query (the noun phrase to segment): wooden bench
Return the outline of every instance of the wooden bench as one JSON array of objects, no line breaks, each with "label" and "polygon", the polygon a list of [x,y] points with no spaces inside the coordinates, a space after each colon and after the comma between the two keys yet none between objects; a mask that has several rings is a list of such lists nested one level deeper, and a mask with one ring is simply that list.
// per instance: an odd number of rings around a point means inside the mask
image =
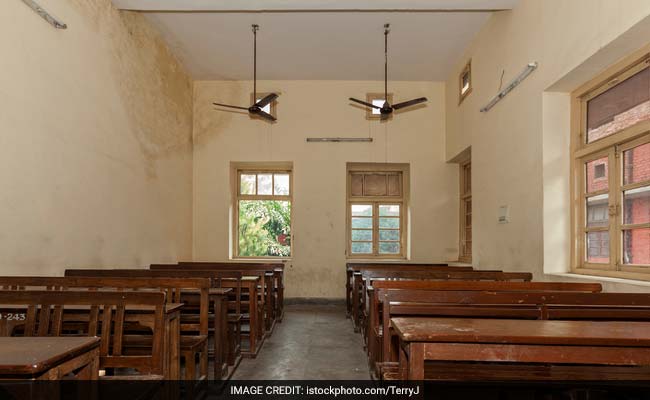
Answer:
[{"label": "wooden bench", "polygon": [[[406,290],[389,289],[385,291],[382,307],[383,317],[383,356],[384,364],[379,367],[384,376],[394,376],[394,369],[399,347],[397,342],[392,340],[390,325],[392,319],[399,318],[424,317],[518,319],[523,320],[557,320],[650,321],[650,294],[615,293],[556,292],[542,291],[510,292]],[[435,370],[432,374],[440,377],[442,372]],[[507,369],[506,374],[513,372]]]},{"label": "wooden bench", "polygon": [[[181,311],[181,342],[181,356],[185,361],[184,380],[204,380],[208,378],[208,317],[210,308],[208,291],[211,287],[211,280],[207,278],[179,278],[161,277],[155,278],[89,277],[21,277],[12,276],[8,277],[0,277],[0,288],[15,290],[65,290],[69,289],[106,290],[154,290],[164,292],[167,303],[183,303],[183,292],[196,292],[199,298],[199,302],[196,308],[184,307]],[[142,337],[139,343],[134,341],[128,344],[132,347],[139,347],[150,348],[150,338]],[[199,355],[199,375],[196,374],[195,358]],[[220,365],[221,359],[215,359],[215,366]],[[218,378],[222,375],[218,373],[214,376]],[[196,319],[192,318],[196,314]]]},{"label": "wooden bench", "polygon": [[375,262],[348,262],[346,265],[346,297],[347,317],[351,319],[353,306],[352,301],[352,289],[354,285],[353,276],[355,272],[360,272],[364,270],[410,270],[414,271],[421,270],[425,271],[438,269],[442,271],[449,270],[473,270],[473,267],[462,266],[456,267],[441,263],[423,263],[387,262],[381,263]]},{"label": "wooden bench", "polygon": [[[83,277],[176,277],[196,277],[209,278],[213,279],[213,286],[220,283],[225,287],[230,287],[234,289],[239,285],[245,291],[248,296],[249,300],[239,300],[241,305],[245,305],[249,310],[248,314],[242,314],[248,322],[250,332],[256,332],[256,334],[250,334],[247,332],[242,332],[241,336],[248,339],[248,347],[244,349],[240,342],[241,354],[248,357],[255,357],[259,351],[261,342],[263,342],[264,334],[263,322],[264,298],[258,294],[259,276],[242,277],[240,284],[236,281],[225,279],[219,281],[218,277],[225,272],[230,273],[237,273],[238,271],[187,270],[159,270],[137,269],[67,269],[65,272],[66,277],[70,276]],[[250,299],[257,299],[257,301],[250,301]]]},{"label": "wooden bench", "polygon": [[[259,333],[259,339],[263,340],[266,333],[270,334],[281,317],[283,311],[279,299],[282,295],[277,295],[276,285],[282,286],[282,275],[276,275],[272,268],[276,264],[228,263],[185,263],[181,264],[152,264],[149,269],[153,270],[176,271],[176,270],[185,271],[191,270],[196,271],[212,271],[217,272],[236,271],[240,271],[246,276],[255,276],[259,277],[261,284],[258,289],[259,293],[262,297],[262,307],[258,310],[261,312],[264,322],[263,330]],[[246,265],[240,269],[239,265]]]},{"label": "wooden bench", "polygon": [[382,349],[384,328],[382,324],[382,310],[384,294],[389,290],[423,290],[446,291],[488,291],[521,292],[533,291],[538,292],[574,292],[597,293],[602,291],[602,286],[598,283],[535,282],[463,281],[415,281],[403,280],[399,281],[387,280],[374,280],[368,288],[369,306],[368,310],[367,345],[367,351],[371,373],[378,373],[377,364],[383,362]]},{"label": "wooden bench", "polygon": [[449,272],[431,271],[378,271],[369,270],[354,274],[354,278],[355,284],[353,292],[353,321],[355,325],[355,331],[360,331],[365,324],[363,312],[367,298],[366,281],[376,279],[387,279],[400,280],[404,279],[415,280],[476,281],[532,281],[532,273],[522,272],[480,271],[453,271]]},{"label": "wooden bench", "polygon": [[152,264],[149,269],[178,269],[174,267],[177,265],[182,269],[205,270],[240,270],[245,273],[252,270],[263,270],[272,275],[273,284],[267,287],[272,289],[267,295],[267,303],[272,306],[273,314],[273,321],[281,322],[283,317],[284,287],[284,263],[279,262],[275,263],[241,262],[232,262],[180,262],[177,264]]},{"label": "wooden bench", "polygon": [[[165,294],[161,292],[51,291],[17,291],[5,290],[0,292],[0,312],[24,315],[24,319],[0,319],[0,336],[10,336],[19,332],[24,336],[63,336],[70,335],[99,336],[101,340],[99,353],[101,369],[127,368],[137,370],[139,374],[133,375],[106,376],[101,379],[117,378],[122,379],[180,379],[178,362],[180,325],[179,320],[180,306],[166,304]],[[132,337],[126,333],[134,326],[148,327],[151,331],[151,351],[147,354],[129,355],[125,345]]]}]

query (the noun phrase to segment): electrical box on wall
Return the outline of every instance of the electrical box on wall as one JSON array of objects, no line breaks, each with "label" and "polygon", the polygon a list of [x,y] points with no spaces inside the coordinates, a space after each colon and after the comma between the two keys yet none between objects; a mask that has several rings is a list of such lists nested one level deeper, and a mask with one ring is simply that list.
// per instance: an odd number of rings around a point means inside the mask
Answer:
[{"label": "electrical box on wall", "polygon": [[505,224],[510,222],[509,207],[508,205],[499,207],[498,216],[498,223],[501,224]]}]

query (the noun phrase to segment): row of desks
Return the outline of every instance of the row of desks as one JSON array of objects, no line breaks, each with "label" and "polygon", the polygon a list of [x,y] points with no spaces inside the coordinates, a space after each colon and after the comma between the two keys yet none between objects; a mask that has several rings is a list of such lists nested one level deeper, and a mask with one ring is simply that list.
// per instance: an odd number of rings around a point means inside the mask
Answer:
[{"label": "row of desks", "polygon": [[[352,282],[350,294],[351,312],[363,329],[372,375],[385,380],[422,380],[482,382],[491,381],[648,381],[650,376],[650,294],[618,293],[600,293],[602,289],[599,284],[556,282],[530,282],[528,276],[494,271],[480,275],[476,271],[460,272],[451,279],[443,279],[438,271],[431,272],[415,271],[393,264],[350,271]],[[467,280],[455,278],[464,275],[477,275],[482,279]],[[370,300],[369,308],[362,307],[367,294]],[[367,322],[360,313],[369,312]]]}]

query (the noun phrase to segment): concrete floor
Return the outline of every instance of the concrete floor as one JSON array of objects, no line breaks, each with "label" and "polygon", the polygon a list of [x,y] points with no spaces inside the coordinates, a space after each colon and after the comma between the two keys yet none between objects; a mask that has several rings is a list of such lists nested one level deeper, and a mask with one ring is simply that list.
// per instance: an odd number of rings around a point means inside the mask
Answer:
[{"label": "concrete floor", "polygon": [[321,380],[325,379],[340,380],[370,380],[366,356],[361,335],[355,334],[350,320],[346,318],[345,306],[325,305],[313,305],[286,305],[283,322],[276,325],[273,335],[266,339],[256,359],[243,359],[232,379],[239,380]]}]

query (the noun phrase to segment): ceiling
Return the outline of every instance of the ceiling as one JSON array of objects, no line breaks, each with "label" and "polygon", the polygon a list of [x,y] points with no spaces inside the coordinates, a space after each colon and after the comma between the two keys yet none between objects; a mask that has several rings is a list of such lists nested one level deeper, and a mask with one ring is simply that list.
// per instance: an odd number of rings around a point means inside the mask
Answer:
[{"label": "ceiling", "polygon": [[389,37],[389,80],[438,81],[446,79],[454,66],[461,58],[466,47],[494,11],[512,8],[517,0],[253,0],[235,2],[227,0],[112,0],[118,8],[144,11],[146,16],[161,32],[167,42],[196,80],[239,80],[252,79],[253,38],[250,24],[259,24],[258,41],[258,79],[271,80],[383,80],[383,23],[391,23],[391,33]]}]

